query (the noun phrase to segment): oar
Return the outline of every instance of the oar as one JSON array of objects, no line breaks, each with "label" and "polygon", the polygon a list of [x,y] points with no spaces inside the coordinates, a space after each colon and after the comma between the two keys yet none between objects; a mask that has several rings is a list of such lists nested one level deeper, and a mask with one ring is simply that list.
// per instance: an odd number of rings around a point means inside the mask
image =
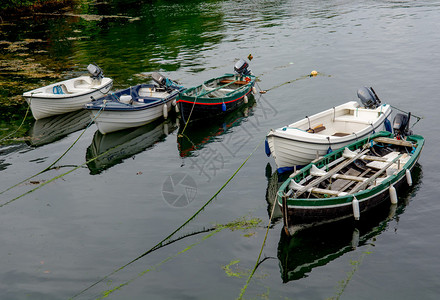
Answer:
[{"label": "oar", "polygon": [[363,189],[364,189],[373,181],[384,172],[392,165],[398,160],[400,159],[403,154],[400,155],[391,161],[387,164],[381,169],[368,179],[361,184],[357,186],[352,190],[349,193],[349,194],[353,194]]},{"label": "oar", "polygon": [[346,161],[338,165],[327,173],[327,174],[314,180],[306,186],[305,186],[296,192],[294,196],[297,198],[302,194],[311,188],[326,180],[332,176],[334,174],[338,172],[345,167],[363,155],[369,151],[369,149],[367,149],[353,157]]}]

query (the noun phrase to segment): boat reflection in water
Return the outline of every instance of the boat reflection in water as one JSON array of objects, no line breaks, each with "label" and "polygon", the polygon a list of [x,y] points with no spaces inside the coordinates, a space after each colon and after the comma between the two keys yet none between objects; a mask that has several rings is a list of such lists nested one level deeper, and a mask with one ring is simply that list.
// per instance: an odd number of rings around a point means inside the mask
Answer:
[{"label": "boat reflection in water", "polygon": [[121,130],[103,135],[97,130],[94,135],[92,143],[87,149],[86,155],[87,165],[92,175],[98,174],[107,169],[122,162],[123,160],[152,147],[157,143],[165,140],[168,135],[177,129],[176,119],[171,119],[165,120],[160,119],[148,124],[134,129]]},{"label": "boat reflection in water", "polygon": [[[272,168],[270,163],[267,163],[265,172],[268,183],[266,194],[267,209],[269,218],[272,216],[271,221],[272,224],[275,224],[282,220],[282,211],[279,205],[277,205],[276,199],[277,193],[279,188],[284,181],[285,180],[280,180],[287,175],[284,173],[280,173],[276,171],[273,174]],[[273,215],[272,214],[272,210],[274,210]],[[276,205],[275,207],[272,206]]]},{"label": "boat reflection in water", "polygon": [[181,157],[193,157],[196,151],[202,149],[210,143],[216,141],[221,136],[229,132],[233,128],[238,126],[251,115],[256,104],[254,96],[250,93],[249,98],[249,102],[238,109],[221,118],[214,118],[207,120],[199,120],[195,122],[187,123],[186,129],[183,120],[180,124],[178,138],[177,140],[179,153]]},{"label": "boat reflection in water", "polygon": [[[416,164],[413,170],[413,186],[403,191],[398,195],[399,199],[399,204],[384,203],[374,209],[362,214],[360,221],[348,220],[319,225],[307,228],[307,226],[298,226],[293,235],[289,236],[285,233],[284,228],[282,229],[277,254],[279,261],[281,276],[284,283],[306,277],[316,267],[323,266],[360,246],[370,243],[374,237],[387,230],[391,220],[398,220],[400,215],[405,211],[406,206],[417,191],[421,181],[422,175],[422,170],[420,165]],[[268,191],[274,189],[268,187]],[[273,183],[269,182],[269,186]]]},{"label": "boat reflection in water", "polygon": [[88,112],[84,110],[80,110],[74,112],[41,119],[35,121],[33,126],[29,132],[29,144],[36,147],[48,144],[56,141],[66,136],[71,133],[81,130],[87,127],[91,120]]}]

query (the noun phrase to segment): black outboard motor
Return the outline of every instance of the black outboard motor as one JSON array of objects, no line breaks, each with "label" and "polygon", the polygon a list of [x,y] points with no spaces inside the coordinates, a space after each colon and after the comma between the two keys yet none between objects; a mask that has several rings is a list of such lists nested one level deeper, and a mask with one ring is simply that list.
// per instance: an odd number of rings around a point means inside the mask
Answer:
[{"label": "black outboard motor", "polygon": [[161,87],[165,88],[166,86],[166,78],[162,75],[159,73],[156,72],[152,74],[152,79]]},{"label": "black outboard motor", "polygon": [[362,103],[365,107],[370,109],[374,109],[380,106],[381,102],[377,95],[373,89],[372,87],[363,87],[359,89],[358,88],[357,94]]},{"label": "black outboard motor", "polygon": [[241,60],[237,61],[234,67],[234,69],[235,73],[243,76],[250,75],[251,75],[251,70],[248,69],[248,63],[243,59],[239,59]]},{"label": "black outboard motor", "polygon": [[408,115],[402,114],[400,113],[395,116],[393,123],[394,136],[399,139],[404,139],[405,136],[411,135],[413,134],[411,130],[409,130],[409,125],[410,121],[411,113],[408,113]]},{"label": "black outboard motor", "polygon": [[94,80],[102,81],[100,80],[104,77],[102,69],[100,68],[95,64],[89,64],[87,68],[88,71],[90,75],[90,77]]}]

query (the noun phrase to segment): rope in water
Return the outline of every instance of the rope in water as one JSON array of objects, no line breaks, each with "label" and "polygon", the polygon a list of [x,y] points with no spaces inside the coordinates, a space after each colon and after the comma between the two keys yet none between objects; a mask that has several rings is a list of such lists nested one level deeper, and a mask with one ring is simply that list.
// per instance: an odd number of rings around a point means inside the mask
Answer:
[{"label": "rope in water", "polygon": [[230,177],[219,189],[207,202],[188,219],[180,226],[176,229],[170,234],[159,242],[157,244],[141,255],[130,261],[124,265],[110,273],[91,285],[81,291],[69,299],[73,299],[77,297],[98,284],[107,279],[111,276],[135,262],[158,248],[162,247],[164,243],[168,241],[172,237],[189,223],[215,199],[218,195],[227,185],[235,176],[251,157],[261,145],[265,139],[263,139],[252,151],[238,168]]},{"label": "rope in water", "polygon": [[[40,185],[35,188],[28,191],[4,203],[0,204],[0,208],[9,204],[29,194],[54,181],[65,176],[78,169],[90,163],[112,151],[117,148],[121,146],[122,145],[118,145],[114,147],[113,147],[102,153],[88,160],[82,164],[74,167],[74,168],[64,173],[54,177],[44,182],[40,183]],[[16,185],[10,188],[8,189],[10,189],[18,185],[17,183]],[[1,193],[8,191],[6,190],[2,192]],[[39,175],[37,174],[32,177]],[[22,182],[29,180],[27,179]],[[38,173],[41,174],[42,172]]]},{"label": "rope in water", "polygon": [[[184,133],[188,124],[190,121],[192,114],[194,108],[197,100],[197,94],[196,96],[193,103],[190,113],[187,120],[185,121],[185,125],[183,130],[182,131],[179,135],[179,136],[183,136]],[[176,105],[178,105],[177,102]]]},{"label": "rope in water", "polygon": [[[300,80],[306,79],[311,77],[315,77],[317,75],[312,75],[308,74],[310,75],[305,75],[292,80],[290,80],[281,84],[275,86],[268,89],[264,90],[260,88],[261,93],[265,93],[272,90],[283,86],[287,84],[293,83]],[[320,73],[316,73],[321,75],[323,75]],[[257,85],[259,86],[258,83]]]},{"label": "rope in water", "polygon": [[[140,272],[130,279],[118,285],[111,289],[108,289],[100,293],[102,295],[94,300],[100,300],[106,298],[111,294],[119,290],[123,287],[131,283],[138,278],[139,278],[152,271],[158,269],[162,265],[171,260],[179,255],[184,253],[189,250],[200,244],[204,241],[213,236],[217,233],[221,232],[225,228],[215,228],[209,231],[213,231],[206,235],[199,241],[192,244],[188,246],[182,250],[168,257],[144,271]],[[75,295],[71,300],[78,295]]]},{"label": "rope in water", "polygon": [[[185,125],[182,131],[179,135],[179,137],[183,137],[187,126],[190,121],[193,111],[194,108],[197,101],[197,99],[199,96],[198,94],[197,96],[197,92],[191,109],[191,110],[187,120],[185,121]],[[238,81],[238,79],[232,82],[233,83],[235,82]],[[230,82],[229,84],[231,84]],[[261,88],[260,89],[261,91]]]},{"label": "rope in water", "polygon": [[272,209],[269,221],[267,227],[265,236],[255,265],[247,280],[245,284],[241,290],[238,300],[242,299],[251,280],[257,268],[260,264],[260,261],[263,250],[266,243],[267,238],[270,227],[272,220],[275,208],[277,204],[277,199],[275,199]]},{"label": "rope in water", "polygon": [[[101,113],[105,106],[104,104],[104,106],[100,108],[100,109],[94,118],[89,122],[87,126],[82,132],[79,136],[68,148],[65,152],[50,165],[41,171],[27,178],[8,188],[7,189],[0,192],[0,195],[8,191],[41,174],[49,170],[59,161],[65,156],[78,141],[86,131],[93,123],[98,117]],[[23,196],[29,193],[29,192],[26,193],[21,196]],[[4,205],[0,205],[1,208]],[[19,198],[21,197],[20,195]]]},{"label": "rope in water", "polygon": [[[190,250],[196,246],[199,245],[206,240],[211,237],[225,229],[229,228],[231,231],[235,231],[237,228],[237,222],[233,221],[231,223],[215,225],[209,228],[204,228],[203,230],[187,234],[174,240],[170,240],[162,246],[155,249],[154,251],[171,244],[184,239],[190,237],[203,233],[207,233],[202,239],[188,246],[174,254],[169,256],[158,263],[154,265],[149,267],[144,271],[138,273],[123,283],[117,284],[111,288],[107,289],[104,291],[100,292],[100,296],[96,300],[105,298],[136,280],[137,279],[158,268],[162,265],[170,261],[180,255]],[[241,229],[246,230],[246,224],[244,223]],[[260,222],[250,225],[250,227],[255,226]],[[244,218],[242,222],[246,222]],[[108,282],[107,285],[111,285]],[[264,261],[266,258],[259,263]]]},{"label": "rope in water", "polygon": [[19,131],[23,125],[26,119],[30,109],[30,104],[29,104],[26,111],[25,115],[21,123],[17,129],[11,133],[1,139],[0,138],[0,142],[2,142]]}]

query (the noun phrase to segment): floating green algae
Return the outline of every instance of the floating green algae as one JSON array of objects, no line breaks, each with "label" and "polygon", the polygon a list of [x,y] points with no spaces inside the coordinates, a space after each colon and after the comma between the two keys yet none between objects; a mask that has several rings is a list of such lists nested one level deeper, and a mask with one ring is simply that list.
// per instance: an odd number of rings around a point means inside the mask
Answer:
[{"label": "floating green algae", "polygon": [[[156,270],[162,265],[166,263],[196,246],[200,244],[207,239],[213,236],[224,229],[229,229],[232,231],[241,230],[245,230],[255,229],[263,221],[258,218],[246,218],[246,215],[237,219],[226,224],[219,224],[215,225],[211,232],[206,235],[198,241],[189,245],[180,251],[175,254],[168,257],[158,263],[143,271],[139,273],[135,276],[129,280],[123,283],[114,286],[114,287],[104,291],[100,293],[100,296],[96,299],[103,299],[109,297],[113,293],[119,290],[123,287],[126,286],[135,280],[143,276],[152,271]],[[241,278],[250,275],[250,270],[244,271],[237,268],[233,270],[230,268],[240,262],[236,260],[223,267],[223,268],[228,276]],[[107,285],[111,285],[112,281],[107,281]],[[79,294],[71,298],[71,299],[76,298]],[[205,229],[204,232],[209,231],[207,230]],[[122,267],[118,271],[123,269]]]},{"label": "floating green algae", "polygon": [[[236,265],[241,261],[237,260],[233,260],[227,265],[222,267],[223,271],[224,270],[228,277],[233,277],[242,278],[249,275],[250,274],[250,270],[244,271],[245,270],[240,270]],[[231,266],[235,266],[235,270],[234,272],[231,268]]]},{"label": "floating green algae", "polygon": [[[251,218],[247,219],[245,215],[231,222],[226,224],[216,225],[216,228],[220,228],[224,229],[225,228],[229,229],[233,231],[239,230],[246,231],[257,228],[262,222],[263,221],[259,218]],[[248,234],[243,235],[248,237],[253,235],[255,233],[246,233]]]}]

